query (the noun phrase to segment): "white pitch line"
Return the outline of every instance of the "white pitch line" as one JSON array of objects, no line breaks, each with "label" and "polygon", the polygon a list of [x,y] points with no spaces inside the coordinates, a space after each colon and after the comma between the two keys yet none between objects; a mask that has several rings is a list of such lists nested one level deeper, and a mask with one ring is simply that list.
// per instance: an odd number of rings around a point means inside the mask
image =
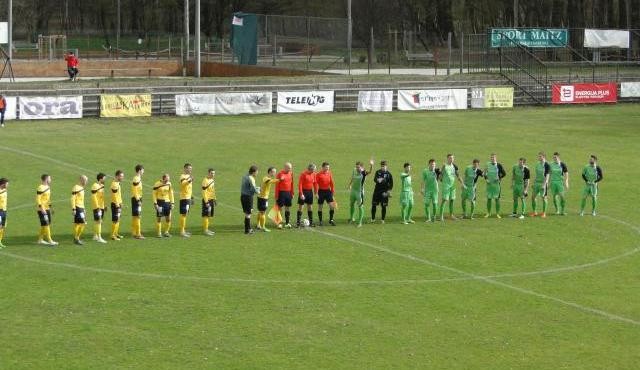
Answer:
[{"label": "white pitch line", "polygon": [[499,281],[489,277],[477,275],[460,269],[430,261],[430,260],[395,251],[381,245],[377,245],[324,231],[314,230],[314,232],[352,243],[358,244],[389,254],[437,268],[441,270],[449,271],[469,278],[473,280],[478,280],[489,284],[506,288],[520,293],[537,297],[546,300],[551,301],[580,310],[581,311],[601,316],[611,320],[618,321],[640,326],[640,321],[614,314],[601,310],[558,298],[548,295]]},{"label": "white pitch line", "polygon": [[[353,243],[359,244],[386,253],[427,265],[443,270],[453,272],[473,280],[478,280],[492,285],[499,286],[528,295],[555,302],[585,312],[601,316],[611,320],[618,321],[640,326],[640,321],[628,318],[601,310],[558,298],[548,295],[499,281],[493,278],[474,274],[462,270],[408,254],[397,252],[383,246],[377,246],[373,244],[331,233],[323,231],[314,230],[314,232],[322,234]],[[58,164],[87,171],[91,170],[72,164],[57,160],[50,157],[36,154],[26,151],[11,148],[4,146],[0,146],[0,148],[17,153],[51,161]],[[634,226],[623,221],[617,220],[617,222],[631,226],[634,231],[640,233],[640,228]],[[115,273],[118,270],[107,270],[103,270]],[[153,276],[157,274],[143,274],[141,275]],[[9,255],[6,251],[1,254]],[[77,265],[66,264],[70,267]],[[614,220],[612,217],[607,218]]]},{"label": "white pitch line", "polygon": [[413,280],[358,280],[349,281],[335,280],[298,280],[264,279],[228,278],[205,277],[173,274],[144,273],[86,266],[63,262],[48,261],[24,256],[2,251],[0,255],[6,256],[15,259],[48,266],[60,267],[77,270],[118,275],[157,279],[172,280],[204,281],[208,282],[225,283],[243,283],[266,284],[280,284],[301,285],[305,284],[314,285],[342,285],[346,286],[355,285],[387,285],[448,282],[470,280],[466,278],[449,278],[435,279]]}]

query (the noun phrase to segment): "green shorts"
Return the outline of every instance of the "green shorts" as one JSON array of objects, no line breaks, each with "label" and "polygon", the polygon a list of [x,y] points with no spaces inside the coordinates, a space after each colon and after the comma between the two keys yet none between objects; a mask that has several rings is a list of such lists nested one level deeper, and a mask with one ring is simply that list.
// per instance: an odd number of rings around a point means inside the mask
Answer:
[{"label": "green shorts", "polygon": [[475,187],[467,187],[465,190],[463,187],[462,192],[462,194],[461,195],[463,200],[467,200],[474,201],[476,200],[476,191]]},{"label": "green shorts", "polygon": [[356,206],[360,206],[363,205],[364,200],[363,198],[363,194],[360,192],[354,192],[352,191],[350,195],[350,204],[352,204],[356,203]]},{"label": "green shorts", "polygon": [[487,190],[486,188],[487,195],[487,199],[499,199],[500,197],[501,191],[501,187],[500,183],[487,183]]},{"label": "green shorts", "polygon": [[516,198],[522,198],[525,196],[524,191],[524,186],[522,185],[517,185],[513,187],[513,197]]},{"label": "green shorts", "polygon": [[444,201],[455,200],[456,198],[456,190],[455,186],[453,186],[449,188],[444,188],[442,191],[442,200]]},{"label": "green shorts", "polygon": [[543,184],[545,183],[535,183],[533,187],[533,191],[532,198],[541,197],[546,197],[547,195],[547,187]]},{"label": "green shorts", "polygon": [[583,190],[583,197],[593,196],[594,198],[597,197],[598,192],[598,188],[597,184],[586,184]]},{"label": "green shorts", "polygon": [[551,192],[553,196],[560,195],[564,196],[565,191],[563,182],[559,181],[554,181],[556,182],[551,182]]},{"label": "green shorts", "polygon": [[424,197],[424,203],[427,204],[434,204],[438,202],[438,192],[434,192],[426,191]]},{"label": "green shorts", "polygon": [[404,192],[404,191],[400,193],[400,204],[403,205],[412,205],[414,201],[414,196],[413,192]]}]

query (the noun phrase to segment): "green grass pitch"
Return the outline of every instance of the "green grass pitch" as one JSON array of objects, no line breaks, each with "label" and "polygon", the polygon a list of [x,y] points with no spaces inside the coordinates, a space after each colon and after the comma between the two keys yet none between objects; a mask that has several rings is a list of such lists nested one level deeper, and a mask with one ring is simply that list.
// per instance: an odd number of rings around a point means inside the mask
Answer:
[{"label": "green grass pitch", "polygon": [[[640,105],[609,106],[452,112],[365,114],[350,113],[224,117],[77,120],[37,122],[10,122],[0,133],[0,175],[10,179],[6,249],[0,251],[0,369],[60,368],[77,369],[145,368],[160,369],[342,368],[517,369],[635,369],[640,362],[639,227],[637,172],[640,167]],[[418,175],[432,156],[441,165],[447,153],[455,153],[460,168],[477,156],[484,164],[493,151],[508,170],[523,155],[532,163],[538,151],[560,151],[572,175],[567,216],[519,220],[506,218],[424,224]],[[264,175],[265,167],[291,161],[297,173],[310,162],[318,163],[331,161],[339,193],[338,226],[243,235],[239,197],[240,178],[254,162]],[[165,170],[176,180],[184,162],[192,162],[197,185],[210,165],[216,168],[219,205],[213,225],[216,237],[200,236],[199,202],[188,219],[193,238],[132,240],[130,236],[129,184],[135,163],[146,165],[143,228],[148,237],[154,234],[150,187]],[[391,203],[388,222],[356,228],[346,224],[348,211],[346,186],[355,160],[387,159],[396,178],[405,160],[414,164],[415,225],[400,225],[397,192]],[[123,240],[102,246],[90,241],[92,221],[87,225],[85,247],[71,245],[70,189],[80,174],[112,173],[117,169],[125,170]],[[52,235],[62,245],[51,248],[34,245],[39,225],[33,204],[40,173],[51,173],[55,215]],[[591,153],[598,154],[605,178],[600,186],[599,217],[577,216],[582,184],[580,173]],[[503,214],[512,210],[509,185],[503,187]],[[479,184],[478,212],[485,211],[484,185]],[[373,183],[367,180],[367,215]]]}]

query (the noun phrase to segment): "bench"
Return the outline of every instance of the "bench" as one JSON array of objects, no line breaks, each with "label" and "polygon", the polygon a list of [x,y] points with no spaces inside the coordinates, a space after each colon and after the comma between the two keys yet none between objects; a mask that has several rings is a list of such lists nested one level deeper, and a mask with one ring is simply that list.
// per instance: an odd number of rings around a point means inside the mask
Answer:
[{"label": "bench", "polygon": [[409,63],[415,66],[416,61],[417,62],[431,62],[431,63],[435,62],[435,59],[433,53],[409,53],[409,51],[405,51],[405,55]]},{"label": "bench", "polygon": [[[116,72],[129,71],[136,71],[147,72],[148,78],[152,77],[152,71],[159,71],[163,68],[151,67],[133,67],[131,68],[90,68],[82,69],[84,68],[79,68],[81,75],[83,71],[91,71],[108,72],[111,79],[115,77]],[[65,72],[67,71],[65,68]]]}]

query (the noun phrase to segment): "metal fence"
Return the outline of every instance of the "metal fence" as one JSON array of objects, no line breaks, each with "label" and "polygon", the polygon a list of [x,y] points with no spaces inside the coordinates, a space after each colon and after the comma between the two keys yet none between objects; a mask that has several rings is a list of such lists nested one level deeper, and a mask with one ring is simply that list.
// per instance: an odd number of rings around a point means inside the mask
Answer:
[{"label": "metal fence", "polygon": [[[470,81],[435,81],[415,80],[368,82],[314,82],[302,80],[298,83],[285,83],[281,84],[263,83],[252,81],[241,81],[235,84],[205,85],[186,85],[144,87],[140,86],[106,88],[96,87],[90,88],[23,90],[11,90],[11,96],[83,96],[83,117],[100,117],[100,96],[104,94],[152,94],[152,115],[176,115],[175,96],[179,94],[241,92],[249,93],[254,92],[273,92],[273,112],[276,112],[276,100],[278,91],[293,91],[330,90],[335,92],[335,105],[334,112],[357,111],[359,91],[372,90],[393,90],[393,108],[397,111],[397,90],[405,90],[453,89],[460,88],[468,89],[468,102],[471,102],[471,92],[473,88],[504,86],[510,85],[507,80],[498,78],[489,78]],[[539,103],[522,94],[515,94],[514,99],[514,106],[527,106]],[[551,104],[551,86],[545,86],[546,91],[542,95],[547,97],[543,104]],[[619,102],[638,103],[640,98],[619,98]]]}]

